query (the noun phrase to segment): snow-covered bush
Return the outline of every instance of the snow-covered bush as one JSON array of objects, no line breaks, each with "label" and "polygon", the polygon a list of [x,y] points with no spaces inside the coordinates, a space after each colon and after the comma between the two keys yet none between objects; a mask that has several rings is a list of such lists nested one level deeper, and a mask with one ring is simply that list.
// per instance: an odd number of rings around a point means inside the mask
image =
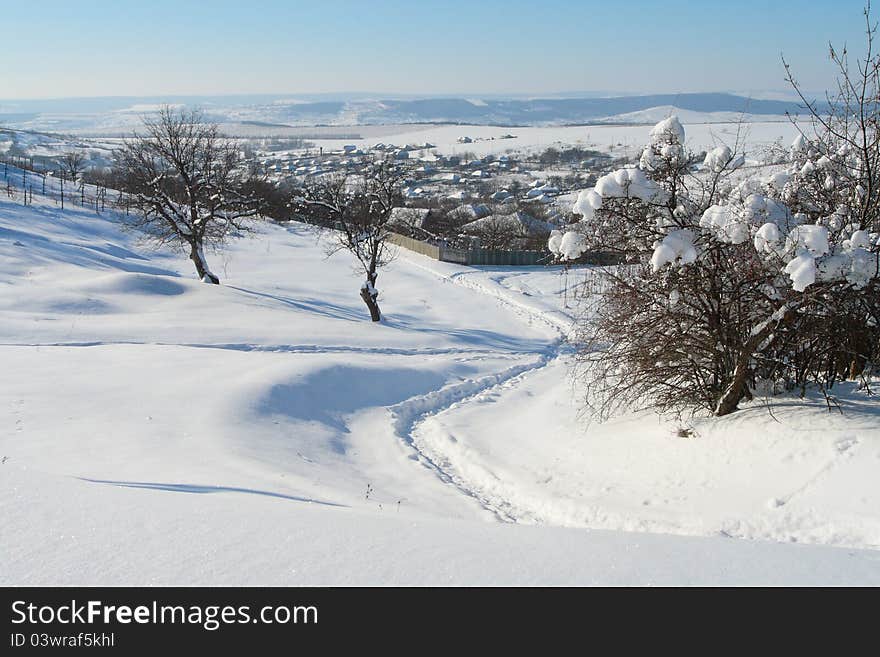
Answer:
[{"label": "snow-covered bush", "polygon": [[[685,130],[674,116],[655,126],[638,164],[605,175],[578,196],[572,211],[582,218],[564,233],[552,234],[549,246],[560,262],[575,258],[587,250],[612,251],[629,264],[607,269],[607,280],[593,316],[583,325],[581,358],[590,404],[604,416],[624,406],[641,405],[677,411],[703,408],[721,416],[734,410],[760,379],[791,388],[816,383],[825,389],[843,376],[860,376],[867,363],[877,359],[880,319],[878,280],[880,232],[880,139],[876,111],[860,112],[852,98],[833,105],[830,117],[821,117],[791,145],[786,164],[746,177],[740,170],[744,159],[727,145],[710,150],[699,167],[685,147]],[[857,78],[870,87],[864,98],[877,99],[876,75]]]}]

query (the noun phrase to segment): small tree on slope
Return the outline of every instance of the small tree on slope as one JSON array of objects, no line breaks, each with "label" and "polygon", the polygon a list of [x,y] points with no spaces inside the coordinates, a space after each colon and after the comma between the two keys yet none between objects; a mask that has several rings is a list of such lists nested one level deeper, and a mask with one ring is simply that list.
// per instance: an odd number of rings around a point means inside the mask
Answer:
[{"label": "small tree on slope", "polygon": [[221,137],[216,124],[206,122],[199,111],[176,110],[165,106],[155,120],[144,120],[145,132],[127,140],[115,154],[115,169],[124,189],[137,213],[129,223],[144,232],[157,243],[177,245],[187,251],[201,281],[219,285],[219,278],[210,270],[205,257],[205,248],[221,245],[230,235],[247,229],[246,221],[260,214],[261,204],[258,198],[245,192],[241,173],[238,166],[238,150],[232,142]]},{"label": "small tree on slope", "polygon": [[381,162],[357,175],[328,176],[312,183],[294,201],[298,211],[315,223],[329,228],[329,255],[345,250],[354,256],[364,277],[360,290],[360,296],[369,310],[372,322],[381,321],[376,284],[379,270],[393,259],[395,253],[388,243],[393,208],[402,204],[401,184],[405,174],[404,168],[391,162]]}]

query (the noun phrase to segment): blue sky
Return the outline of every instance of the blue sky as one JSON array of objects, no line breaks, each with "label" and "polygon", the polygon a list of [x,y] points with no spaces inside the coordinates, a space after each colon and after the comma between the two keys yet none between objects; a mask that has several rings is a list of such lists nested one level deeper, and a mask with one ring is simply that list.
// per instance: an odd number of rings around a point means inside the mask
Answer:
[{"label": "blue sky", "polygon": [[806,89],[824,89],[832,73],[827,56],[827,41],[848,42],[860,53],[863,39],[862,0],[702,0],[630,1],[551,0],[539,1],[327,0],[239,0],[59,1],[0,0],[1,34],[0,98],[36,98],[81,96],[188,94],[367,92],[422,94],[548,94],[565,91],[678,92],[727,90],[754,91],[786,88],[779,56],[786,54]]}]

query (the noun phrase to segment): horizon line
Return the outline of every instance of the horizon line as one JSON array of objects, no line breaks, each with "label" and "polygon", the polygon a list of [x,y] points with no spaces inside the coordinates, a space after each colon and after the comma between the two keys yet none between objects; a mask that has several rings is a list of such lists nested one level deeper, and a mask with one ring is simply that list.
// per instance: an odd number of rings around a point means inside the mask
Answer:
[{"label": "horizon line", "polygon": [[[581,90],[546,92],[463,92],[421,93],[382,91],[273,92],[182,93],[109,94],[105,95],[27,97],[0,97],[0,102],[31,102],[77,100],[192,98],[237,98],[258,96],[271,97],[287,97],[358,96],[380,100],[387,98],[452,98],[456,99],[511,98],[522,98],[540,100],[599,97],[607,98],[653,96],[722,94],[750,98],[749,93],[796,93],[782,88],[750,90],[748,93],[741,90],[659,91]],[[810,90],[809,94],[818,93]]]}]

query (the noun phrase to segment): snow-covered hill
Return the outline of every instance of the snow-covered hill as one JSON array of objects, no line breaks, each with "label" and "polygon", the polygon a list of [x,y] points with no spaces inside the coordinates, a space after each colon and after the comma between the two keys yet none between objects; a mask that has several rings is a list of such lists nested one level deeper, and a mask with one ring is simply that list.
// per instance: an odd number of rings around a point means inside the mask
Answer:
[{"label": "snow-covered hill", "polygon": [[46,99],[40,100],[0,100],[0,126],[33,130],[101,135],[127,134],[140,125],[141,117],[165,104],[203,108],[214,121],[228,125],[234,133],[237,126],[258,125],[265,129],[274,126],[343,126],[411,123],[444,123],[513,126],[529,126],[579,124],[600,121],[639,121],[638,114],[659,107],[675,107],[677,113],[699,122],[715,121],[725,116],[739,118],[746,113],[756,120],[776,120],[787,113],[803,114],[802,106],[790,99],[768,99],[725,93],[675,93],[608,97],[584,95],[545,98],[499,97],[390,97],[350,94],[308,96],[286,95],[126,97]]},{"label": "snow-covered hill", "polygon": [[646,124],[653,125],[671,116],[677,116],[682,123],[691,124],[707,123],[711,124],[744,122],[744,123],[767,122],[788,122],[788,118],[784,114],[770,115],[749,113],[747,108],[739,110],[695,111],[682,108],[671,105],[662,105],[614,115],[605,119],[609,122],[629,124]]},{"label": "snow-covered hill", "polygon": [[549,268],[467,268],[404,253],[378,278],[386,322],[371,324],[357,294],[358,282],[344,256],[326,259],[319,238],[302,226],[263,225],[254,238],[236,242],[211,262],[225,284],[215,287],[195,282],[189,262],[176,253],[146,251],[107,214],[55,206],[35,195],[33,207],[0,198],[0,427],[1,583],[506,584],[880,583],[880,491],[875,478],[880,459],[880,404],[850,388],[839,391],[844,414],[829,414],[820,400],[778,399],[772,417],[760,403],[725,419],[695,421],[693,437],[677,438],[677,423],[637,414],[602,425],[583,423],[569,370],[572,285],[587,273]]}]

